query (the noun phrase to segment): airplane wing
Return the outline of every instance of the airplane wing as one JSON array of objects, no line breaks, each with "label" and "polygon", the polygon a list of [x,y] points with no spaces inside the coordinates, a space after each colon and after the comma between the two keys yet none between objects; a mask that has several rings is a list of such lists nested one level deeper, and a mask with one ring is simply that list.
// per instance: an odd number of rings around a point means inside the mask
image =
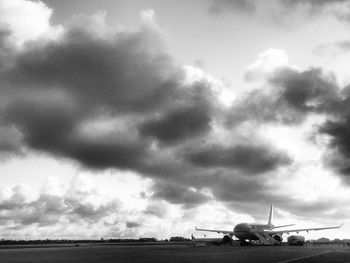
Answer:
[{"label": "airplane wing", "polygon": [[233,231],[221,230],[205,229],[200,229],[196,227],[195,226],[195,230],[198,231],[213,232],[220,234],[220,233],[225,234],[229,234],[233,235],[234,232]]},{"label": "airplane wing", "polygon": [[287,225],[273,226],[272,230],[273,229],[280,228],[290,226],[296,225],[294,224],[289,224]]},{"label": "airplane wing", "polygon": [[275,231],[263,231],[271,234],[281,234],[286,233],[288,234],[292,232],[296,232],[297,233],[305,231],[307,232],[312,231],[324,230],[329,229],[334,229],[341,228],[343,224],[342,224],[338,226],[327,227],[317,228],[311,228],[299,229],[295,229]]}]

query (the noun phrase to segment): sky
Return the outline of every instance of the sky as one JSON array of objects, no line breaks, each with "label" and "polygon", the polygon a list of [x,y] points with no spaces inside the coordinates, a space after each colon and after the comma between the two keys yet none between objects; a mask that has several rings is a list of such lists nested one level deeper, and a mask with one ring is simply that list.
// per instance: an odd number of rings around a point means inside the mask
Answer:
[{"label": "sky", "polygon": [[0,238],[126,238],[155,237],[162,239],[178,236],[204,236],[194,231],[195,227],[232,230],[235,224],[243,222],[267,223],[269,205],[275,204],[275,225],[295,223],[297,228],[332,226],[345,223],[342,229],[305,233],[307,238],[350,238],[350,90],[350,0],[267,0],[192,0],[188,1],[122,0],[59,0],[0,0]]}]

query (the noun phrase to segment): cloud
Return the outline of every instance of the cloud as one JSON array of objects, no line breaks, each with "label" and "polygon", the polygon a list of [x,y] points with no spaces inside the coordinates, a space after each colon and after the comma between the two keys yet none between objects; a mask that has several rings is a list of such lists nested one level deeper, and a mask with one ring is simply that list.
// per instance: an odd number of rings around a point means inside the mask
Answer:
[{"label": "cloud", "polygon": [[162,218],[167,216],[169,212],[169,205],[163,200],[151,200],[144,211],[145,214],[148,215],[152,215],[157,217]]},{"label": "cloud", "polygon": [[226,124],[230,127],[234,127],[246,122],[251,123],[251,122],[262,123],[275,123],[292,124],[301,123],[305,119],[306,115],[301,114],[298,110],[290,107],[282,100],[278,93],[273,92],[271,93],[260,90],[253,90],[238,100],[232,107],[226,118]]},{"label": "cloud", "polygon": [[119,201],[116,199],[112,200],[103,195],[97,187],[90,186],[86,188],[86,183],[88,183],[88,179],[83,177],[76,177],[71,180],[68,189],[60,194],[54,193],[46,193],[46,186],[40,193],[36,192],[24,185],[18,185],[10,189],[6,188],[2,188],[0,192],[0,221],[9,224],[14,224],[20,227],[35,224],[39,227],[43,227],[51,225],[56,225],[61,222],[66,222],[75,223],[80,221],[93,223],[98,221],[112,213],[116,213],[119,208]]},{"label": "cloud", "polygon": [[129,228],[136,228],[141,226],[141,224],[137,222],[126,222],[126,227]]},{"label": "cloud", "polygon": [[[223,123],[223,116],[228,115],[228,108],[220,102],[216,80],[201,71],[179,65],[168,52],[164,44],[162,31],[157,24],[154,11],[150,9],[141,12],[141,27],[135,30],[114,31],[106,26],[103,12],[93,16],[79,16],[68,22],[58,38],[42,41],[41,38],[26,40],[20,52],[15,50],[4,54],[13,60],[0,71],[0,99],[4,101],[0,109],[1,130],[7,131],[0,139],[1,150],[10,154],[23,149],[25,153],[35,151],[65,160],[73,160],[84,168],[103,171],[110,168],[135,172],[154,181],[155,186],[152,199],[163,200],[189,208],[207,202],[216,197],[209,194],[218,172],[233,170],[243,172],[244,176],[261,175],[291,164],[289,157],[272,146],[264,144],[258,135],[252,132],[250,142],[239,144],[229,141],[223,148],[225,138],[220,136],[220,129],[233,139],[240,132]],[[79,194],[80,199],[74,194],[64,199],[61,214],[70,214],[69,220],[98,221],[116,209],[115,204],[106,202],[97,205],[85,200],[84,194]],[[28,210],[40,205],[44,212],[61,199],[42,194],[36,203],[26,204]],[[49,221],[37,210],[26,222]],[[162,213],[150,207],[144,213],[158,216]],[[241,115],[232,118],[246,119],[242,110]],[[236,184],[236,179],[227,181],[231,186]],[[236,177],[235,171],[229,176]],[[191,71],[201,74],[191,75]],[[18,213],[25,213],[19,208]]]},{"label": "cloud", "polygon": [[167,200],[171,203],[176,204],[184,204],[188,207],[190,207],[204,203],[208,201],[210,197],[201,192],[196,189],[179,185],[174,184],[176,183],[163,182],[159,182],[153,187],[154,191],[153,198],[158,199],[158,198]]},{"label": "cloud", "polygon": [[257,174],[272,170],[273,170],[277,167],[289,164],[291,161],[286,154],[272,150],[272,147],[268,146],[248,144],[238,144],[231,147],[225,147],[217,145],[213,145],[188,154],[188,160],[195,165],[206,167],[224,167],[236,169],[248,173]]},{"label": "cloud", "polygon": [[210,122],[211,118],[210,113],[206,105],[204,106],[197,106],[183,109],[179,109],[175,112],[171,112],[160,119],[148,121],[141,126],[140,131],[143,136],[152,136],[156,138],[160,141],[166,144],[169,144],[196,136],[200,136],[206,133],[210,130]]},{"label": "cloud", "polygon": [[[69,22],[59,39],[43,42],[33,41],[20,52],[12,54],[14,63],[0,73],[0,82],[4,84],[0,91],[6,101],[0,115],[4,125],[19,130],[18,140],[22,146],[56,156],[75,160],[85,167],[96,169],[114,168],[135,171],[145,176],[156,178],[166,178],[201,173],[203,168],[194,162],[187,162],[178,157],[187,147],[194,146],[200,141],[213,140],[216,136],[212,127],[213,123],[220,126],[220,114],[224,109],[218,98],[214,81],[203,74],[188,82],[188,71],[176,64],[163,45],[162,32],[155,22],[155,16],[153,10],[146,10],[141,13],[142,24],[139,30],[115,32],[101,29],[106,27],[103,14],[88,17],[80,16],[80,22]],[[233,153],[224,148],[216,149],[222,151],[223,163],[215,159],[209,163],[213,168],[227,165],[227,158],[234,156],[235,160],[229,167],[253,173],[261,168],[264,172],[288,163],[277,160],[266,161],[262,155],[275,151],[255,151],[253,146],[246,145],[244,158],[238,153]],[[199,192],[187,190],[196,186],[194,180],[175,187],[168,186],[172,195],[159,190],[157,195],[172,202],[192,204],[204,202],[208,199]],[[91,211],[90,206],[77,206],[75,213],[82,215],[92,213],[103,213],[103,211]],[[250,154],[259,161],[254,168],[250,168],[253,158]],[[82,27],[81,21],[86,21],[89,27]]]},{"label": "cloud", "polygon": [[291,8],[296,9],[301,9],[309,15],[316,15],[325,14],[333,16],[339,20],[342,21],[348,22],[350,17],[350,2],[347,0],[320,0],[322,1],[314,0],[295,0],[297,1],[289,0],[284,0],[280,2],[282,3],[286,9],[291,10]]},{"label": "cloud", "polygon": [[252,13],[255,11],[256,7],[254,1],[248,0],[213,0],[209,8],[209,13],[218,14],[216,13],[229,12],[237,12],[237,13],[241,12]]},{"label": "cloud", "polygon": [[9,127],[3,126],[5,127],[0,127],[0,152],[7,153],[21,153],[22,142],[21,141],[21,134],[18,130],[13,127]]},{"label": "cloud", "polygon": [[[331,73],[326,73],[320,68],[312,68],[305,70],[300,70],[296,68],[288,66],[281,66],[266,74],[266,79],[265,85],[268,84],[269,90],[255,90],[249,93],[242,99],[232,107],[232,112],[227,115],[227,125],[234,127],[245,122],[250,122],[254,120],[262,125],[267,122],[274,122],[292,125],[297,125],[302,123],[306,118],[312,114],[320,115],[324,120],[314,126],[314,137],[321,143],[320,147],[326,146],[328,150],[324,154],[324,164],[331,167],[341,174],[346,175],[350,174],[350,168],[348,164],[350,156],[350,142],[347,138],[350,130],[348,124],[350,119],[349,110],[349,87],[340,87],[337,82],[335,76]],[[342,41],[334,45],[341,49],[347,49],[347,42]]]},{"label": "cloud", "polygon": [[97,106],[103,106],[123,112],[146,111],[161,105],[166,100],[166,96],[174,92],[177,84],[176,80],[181,72],[176,70],[171,61],[165,53],[153,54],[147,49],[160,48],[153,45],[142,32],[128,35],[121,33],[111,42],[96,38],[88,32],[84,32],[80,29],[73,29],[65,34],[61,42],[52,42],[44,46],[37,46],[30,49],[16,58],[16,67],[5,73],[6,80],[16,83],[18,89],[22,89],[25,83],[31,86],[35,84],[39,89],[46,90],[50,87],[54,86],[72,99],[79,106],[89,105],[93,109]]},{"label": "cloud", "polygon": [[326,55],[326,54],[334,56],[346,53],[346,52],[350,51],[350,41],[348,40],[340,40],[335,42],[326,44],[322,44],[316,47],[313,51],[315,54],[320,55]]},{"label": "cloud", "polygon": [[342,40],[344,41],[339,41],[335,42],[335,46],[344,51],[349,51],[350,49],[350,41],[348,40]]},{"label": "cloud", "polygon": [[254,120],[258,123],[274,122],[288,124],[299,124],[307,118],[307,114],[332,112],[340,97],[340,89],[333,74],[323,72],[322,68],[312,68],[305,70],[299,70],[290,66],[282,66],[276,68],[272,71],[267,73],[264,77],[266,80],[263,84],[267,85],[267,88],[254,90],[250,91],[233,105],[226,119],[227,125],[234,126],[246,121],[250,122]]},{"label": "cloud", "polygon": [[261,80],[259,79],[266,78],[270,74],[276,69],[283,66],[287,66],[289,63],[289,59],[287,54],[284,50],[278,49],[268,49],[259,55],[257,60],[253,63],[248,66],[244,75],[244,79],[247,81]]},{"label": "cloud", "polygon": [[[77,176],[63,188],[51,181],[42,191],[33,195],[22,186],[0,189],[0,220],[6,229],[28,229],[32,227],[51,233],[59,231],[76,234],[77,229],[83,229],[87,236],[97,233],[122,237],[159,233],[159,224],[169,233],[184,229],[181,220],[194,217],[203,209],[215,205],[214,213],[227,222],[238,215],[227,211],[231,208],[235,211],[249,212],[257,216],[262,213],[261,203],[276,203],[297,214],[307,209],[319,212],[326,210],[327,202],[293,206],[294,197],[282,194],[279,187],[271,184],[292,175],[286,171],[300,168],[291,155],[263,139],[268,125],[275,124],[296,128],[311,114],[319,114],[329,121],[322,124],[316,136],[328,135],[331,139],[328,147],[334,157],[348,158],[346,135],[346,120],[347,112],[347,95],[341,93],[334,77],[319,68],[301,70],[288,64],[288,56],[284,50],[270,49],[260,55],[256,61],[247,67],[246,80],[259,80],[265,87],[247,93],[228,106],[219,99],[220,81],[194,67],[180,65],[168,52],[163,39],[163,32],[156,22],[155,13],[151,8],[140,13],[141,25],[139,29],[116,31],[106,25],[104,12],[91,16],[78,15],[63,26],[52,26],[49,22],[51,10],[39,3],[46,19],[40,34],[26,37],[17,42],[21,50],[12,47],[17,28],[13,26],[0,31],[0,56],[7,61],[0,66],[0,154],[38,153],[81,165],[84,169],[99,173],[106,170],[129,177],[131,172],[151,181],[152,185],[142,196],[142,200],[119,201],[124,195],[113,189],[114,197],[109,196],[99,185]],[[221,12],[224,6],[250,13],[258,11],[254,1],[217,1],[212,12]],[[339,120],[333,117],[342,111]],[[208,222],[199,217],[198,222]],[[228,207],[216,203],[224,202]]]},{"label": "cloud", "polygon": [[49,42],[43,46],[40,44],[32,46],[16,57],[16,65],[1,74],[1,80],[11,87],[10,91],[3,88],[2,92],[7,95],[8,105],[1,113],[3,120],[10,125],[15,125],[22,132],[24,143],[33,148],[76,159],[91,167],[113,166],[131,168],[135,165],[129,160],[136,159],[143,154],[145,144],[140,142],[137,137],[130,138],[127,131],[114,134],[116,141],[112,142],[106,138],[83,138],[78,130],[85,121],[94,117],[100,111],[104,111],[113,118],[117,118],[122,113],[130,113],[162,111],[164,107],[169,107],[169,98],[173,95],[181,101],[184,95],[180,89],[181,71],[172,65],[171,59],[164,53],[152,50],[160,48],[153,45],[153,41],[147,32],[121,33],[109,40],[97,38],[90,32],[76,28],[66,31],[61,41]]},{"label": "cloud", "polygon": [[0,24],[2,29],[6,29],[12,33],[8,35],[9,40],[18,47],[21,47],[25,42],[36,40],[40,38],[56,39],[62,30],[61,26],[54,26],[50,25],[50,18],[53,11],[40,1],[35,2],[31,1],[16,0],[9,2],[5,0],[0,0]]},{"label": "cloud", "polygon": [[337,120],[328,120],[323,124],[319,127],[319,131],[321,134],[325,134],[329,136],[329,143],[328,145],[331,150],[325,157],[326,162],[336,169],[339,173],[346,175],[350,175],[349,157],[350,159],[350,142],[348,138],[350,133],[349,117],[347,112],[344,117]]},{"label": "cloud", "polygon": [[270,189],[264,183],[265,178],[253,177],[249,177],[243,176],[238,173],[234,173],[226,171],[217,173],[215,178],[212,178],[211,182],[212,186],[211,190],[216,197],[220,200],[232,205],[235,211],[244,211],[244,209],[240,209],[239,203],[250,203],[254,200],[267,199],[273,200],[274,198],[273,192],[269,191]]},{"label": "cloud", "polygon": [[319,7],[321,7],[325,5],[333,4],[338,3],[347,2],[347,0],[283,0],[282,2],[287,5],[296,5],[305,4],[310,5],[316,8]]},{"label": "cloud", "polygon": [[310,20],[311,17],[317,17],[321,15],[331,15],[342,21],[349,21],[350,13],[349,0],[320,0],[322,1],[314,0],[271,0],[263,3],[255,0],[212,0],[208,10],[212,14],[225,14],[230,13],[251,15],[254,14],[258,16],[261,15],[265,19],[270,19],[274,24],[283,25],[295,23],[292,18],[298,16],[298,20],[306,21],[306,19]]},{"label": "cloud", "polygon": [[280,88],[281,98],[290,106],[301,111],[315,111],[324,110],[331,105],[327,103],[337,99],[338,89],[334,76],[330,75],[325,75],[320,68],[314,68],[300,72],[288,68],[284,69],[278,70],[269,81],[272,84]]},{"label": "cloud", "polygon": [[[316,122],[309,132],[313,134],[313,142],[325,150],[322,161],[328,167],[332,168],[341,174],[346,175],[350,174],[350,168],[347,164],[350,156],[350,144],[347,139],[349,127],[349,87],[339,87],[334,74],[326,72],[320,68],[311,68],[303,70],[287,65],[280,65],[267,72],[259,71],[264,82],[260,83],[263,88],[249,92],[235,102],[226,117],[226,125],[229,127],[241,127],[255,125],[259,125],[263,127],[267,124],[278,123],[284,125],[290,125],[299,126],[312,116],[318,116],[321,121]],[[212,155],[221,160],[226,159],[216,152]],[[346,42],[339,45],[343,48],[347,49]],[[204,163],[211,164],[207,159]],[[209,153],[205,152],[204,158]],[[249,66],[247,72],[251,72]]]}]

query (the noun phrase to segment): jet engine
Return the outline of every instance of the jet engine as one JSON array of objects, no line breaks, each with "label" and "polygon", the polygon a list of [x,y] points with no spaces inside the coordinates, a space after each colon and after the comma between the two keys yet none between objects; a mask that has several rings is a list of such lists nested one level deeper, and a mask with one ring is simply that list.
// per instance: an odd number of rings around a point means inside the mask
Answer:
[{"label": "jet engine", "polygon": [[283,239],[282,236],[283,235],[276,234],[274,236],[273,234],[273,239],[279,242],[280,243],[281,243]]},{"label": "jet engine", "polygon": [[222,240],[221,243],[224,244],[228,244],[232,243],[233,240],[231,236],[229,235],[225,235]]}]

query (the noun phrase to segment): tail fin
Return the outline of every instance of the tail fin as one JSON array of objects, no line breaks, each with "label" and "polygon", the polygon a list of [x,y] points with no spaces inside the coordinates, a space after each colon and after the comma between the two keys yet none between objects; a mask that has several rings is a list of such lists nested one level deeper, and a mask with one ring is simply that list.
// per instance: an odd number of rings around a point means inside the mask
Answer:
[{"label": "tail fin", "polygon": [[273,206],[271,203],[270,209],[268,223],[268,225],[273,225],[272,220],[273,222]]}]

